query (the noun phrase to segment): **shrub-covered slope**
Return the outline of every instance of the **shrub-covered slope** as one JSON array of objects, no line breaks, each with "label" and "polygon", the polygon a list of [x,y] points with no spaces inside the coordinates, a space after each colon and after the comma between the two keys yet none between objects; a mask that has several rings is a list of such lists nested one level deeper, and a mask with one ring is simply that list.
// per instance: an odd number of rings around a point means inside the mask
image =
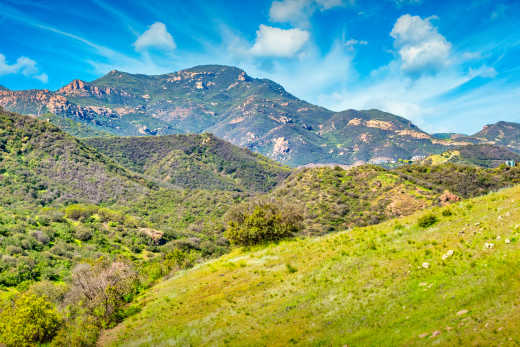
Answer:
[{"label": "shrub-covered slope", "polygon": [[280,203],[291,202],[304,218],[305,232],[312,234],[344,229],[355,226],[361,226],[378,223],[389,218],[410,214],[418,210],[440,203],[439,197],[441,192],[416,184],[393,172],[374,165],[367,165],[345,170],[338,167],[334,168],[312,168],[300,169],[294,173],[271,193],[269,197]]},{"label": "shrub-covered slope", "polygon": [[[140,297],[135,304],[141,310],[99,340],[102,345],[147,346],[186,345],[349,345],[359,346],[388,345],[515,345],[520,343],[520,308],[517,295],[520,287],[518,258],[520,254],[520,187],[458,203],[449,207],[435,208],[375,226],[355,229],[323,237],[288,241],[252,249],[238,249],[226,256],[175,276],[161,283]],[[426,215],[438,221],[426,228],[418,226],[419,219]]]},{"label": "shrub-covered slope", "polygon": [[101,138],[86,139],[85,142],[113,159],[128,168],[142,174],[179,187],[251,191],[267,191],[290,174],[290,169],[259,155],[233,145],[210,134],[200,135],[175,135],[147,137]]},{"label": "shrub-covered slope", "polygon": [[388,219],[411,214],[424,208],[446,204],[465,198],[475,197],[481,195],[520,183],[520,167],[511,168],[503,166],[493,169],[486,169],[473,166],[467,166],[449,163],[438,165],[407,165],[390,170],[374,165],[364,165],[345,170],[339,167],[323,167],[298,169],[272,191],[263,197],[274,201],[277,205],[289,207],[303,217],[304,234],[318,234],[358,226],[376,224]]},{"label": "shrub-covered slope", "polygon": [[393,171],[409,181],[440,192],[446,190],[464,198],[474,197],[494,191],[520,183],[520,167],[513,167],[513,168],[502,166],[492,169],[479,168],[479,167],[447,163],[440,165],[415,165],[403,166],[393,170]]},{"label": "shrub-covered slope", "polygon": [[0,109],[0,201],[4,204],[27,201],[33,201],[43,204],[55,201],[77,200],[95,202],[110,202],[131,200],[148,190],[146,181],[118,165],[110,159],[80,142],[51,124],[29,117],[7,112]]}]

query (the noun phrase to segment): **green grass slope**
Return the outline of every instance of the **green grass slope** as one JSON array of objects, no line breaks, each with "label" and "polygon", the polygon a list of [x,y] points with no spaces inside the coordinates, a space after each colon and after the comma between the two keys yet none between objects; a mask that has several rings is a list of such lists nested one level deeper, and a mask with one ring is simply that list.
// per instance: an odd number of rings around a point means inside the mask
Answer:
[{"label": "green grass slope", "polygon": [[95,138],[84,140],[87,144],[97,149],[129,169],[172,185],[185,188],[193,188],[247,191],[268,191],[289,175],[290,169],[251,151],[237,147],[210,134],[200,135],[173,135],[153,137]]},{"label": "green grass slope", "polygon": [[[520,343],[519,263],[520,249],[520,186],[449,206],[451,214],[443,212],[449,208],[436,208],[371,227],[357,228],[323,237],[294,240],[251,249],[237,249],[228,255],[185,272],[161,283],[135,301],[141,311],[104,335],[99,344],[110,346],[230,345],[237,346],[338,345],[363,346],[398,345],[516,345]],[[425,214],[434,214],[440,221],[427,228],[418,227],[418,219]]]}]

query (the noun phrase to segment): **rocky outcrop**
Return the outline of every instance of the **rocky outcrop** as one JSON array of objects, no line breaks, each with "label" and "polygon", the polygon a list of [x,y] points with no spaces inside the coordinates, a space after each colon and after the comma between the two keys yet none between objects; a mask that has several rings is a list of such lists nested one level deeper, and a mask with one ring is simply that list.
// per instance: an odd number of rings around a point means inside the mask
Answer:
[{"label": "rocky outcrop", "polygon": [[70,97],[91,97],[102,98],[115,95],[125,97],[130,97],[130,93],[123,90],[106,87],[105,88],[96,86],[81,80],[76,79],[67,85],[57,90],[56,93],[57,94]]},{"label": "rocky outcrop", "polygon": [[462,199],[460,197],[454,194],[447,190],[439,197],[439,200],[442,205],[446,205],[455,202],[459,201]]}]

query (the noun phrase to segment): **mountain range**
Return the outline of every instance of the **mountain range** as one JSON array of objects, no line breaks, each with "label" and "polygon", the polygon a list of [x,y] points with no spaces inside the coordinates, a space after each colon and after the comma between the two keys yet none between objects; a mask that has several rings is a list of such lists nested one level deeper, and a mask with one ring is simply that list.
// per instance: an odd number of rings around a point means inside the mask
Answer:
[{"label": "mountain range", "polygon": [[501,145],[520,152],[520,124],[502,122],[486,126],[483,130],[472,136],[454,134],[430,135],[404,118],[377,110],[350,110],[335,112],[298,99],[272,80],[253,78],[239,68],[219,65],[205,65],[162,75],[131,74],[115,70],[92,82],[76,80],[57,90],[32,90],[14,91],[0,87],[0,106],[11,111],[45,118],[76,136],[84,137],[114,135],[125,136],[211,133],[234,144],[265,155],[270,158],[291,166],[334,163],[348,165],[363,163],[385,163],[442,153],[455,147],[479,143]]}]

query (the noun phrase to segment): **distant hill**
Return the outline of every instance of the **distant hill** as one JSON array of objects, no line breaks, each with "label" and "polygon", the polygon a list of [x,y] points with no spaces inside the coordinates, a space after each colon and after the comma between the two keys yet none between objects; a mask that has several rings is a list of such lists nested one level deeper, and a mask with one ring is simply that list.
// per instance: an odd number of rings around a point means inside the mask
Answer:
[{"label": "distant hill", "polygon": [[42,90],[12,91],[0,90],[0,105],[12,111],[39,116],[46,113],[51,113],[87,124],[93,129],[106,131],[116,135],[158,135],[209,132],[236,145],[242,146],[289,165],[296,166],[312,163],[328,163],[351,164],[359,161],[377,163],[442,152],[456,143],[432,137],[401,117],[375,110],[334,112],[299,99],[290,94],[281,86],[270,80],[253,78],[239,68],[217,65],[204,65],[168,74],[151,76],[138,74],[131,74],[115,70],[92,82],[76,80],[56,91]]},{"label": "distant hill", "polygon": [[507,147],[488,144],[474,144],[476,145],[458,146],[451,150],[442,153],[429,156],[423,160],[423,163],[435,165],[448,162],[466,165],[474,165],[484,167],[496,167],[502,165],[507,161],[520,161],[520,154],[514,152]]},{"label": "distant hill", "polygon": [[505,146],[515,151],[520,152],[520,123],[506,122],[502,121],[494,124],[487,125],[479,132],[471,136],[483,142]]},{"label": "distant hill", "polygon": [[110,159],[85,145],[48,122],[0,110],[0,200],[4,204],[12,204],[32,201],[42,204],[58,201],[116,202],[132,199],[148,190],[148,182],[120,166]]},{"label": "distant hill", "polygon": [[174,135],[149,137],[98,138],[84,139],[85,143],[97,149],[127,168],[144,175],[174,186],[193,189],[198,188],[243,191],[268,191],[290,174],[290,169],[248,150],[237,147],[210,134],[200,135]]},{"label": "distant hill", "polygon": [[[160,283],[132,304],[135,315],[126,319],[116,328],[105,332],[98,344],[105,346],[151,345],[213,345],[217,340],[232,345],[272,345],[395,346],[514,345],[520,340],[518,297],[520,286],[518,278],[520,250],[518,221],[520,217],[520,186],[442,208],[437,207],[375,226],[356,228],[324,237],[293,240],[247,249],[238,249],[218,259],[180,273]],[[433,225],[423,224],[428,219]]]}]

